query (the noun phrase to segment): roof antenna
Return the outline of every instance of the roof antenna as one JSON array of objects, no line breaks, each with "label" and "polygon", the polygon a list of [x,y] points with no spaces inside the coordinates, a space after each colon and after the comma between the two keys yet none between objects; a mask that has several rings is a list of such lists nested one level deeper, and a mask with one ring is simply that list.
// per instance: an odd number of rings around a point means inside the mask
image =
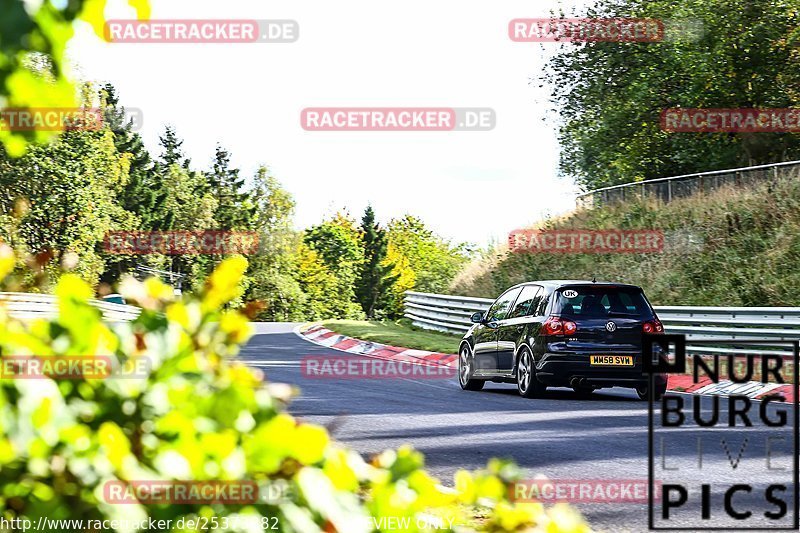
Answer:
[{"label": "roof antenna", "polygon": [[596,277],[597,276],[593,276],[592,281],[591,279],[592,283],[596,283],[597,282]]}]

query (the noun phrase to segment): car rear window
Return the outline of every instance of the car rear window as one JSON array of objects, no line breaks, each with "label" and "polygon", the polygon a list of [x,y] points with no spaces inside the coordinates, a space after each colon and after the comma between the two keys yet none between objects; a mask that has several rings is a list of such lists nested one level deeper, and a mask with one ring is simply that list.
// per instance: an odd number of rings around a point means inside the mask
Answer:
[{"label": "car rear window", "polygon": [[554,312],[560,315],[567,316],[593,318],[602,318],[614,316],[630,316],[640,318],[648,318],[653,315],[651,309],[643,293],[640,289],[624,287],[588,286],[577,286],[573,287],[565,287],[556,291],[556,300],[554,306]]}]

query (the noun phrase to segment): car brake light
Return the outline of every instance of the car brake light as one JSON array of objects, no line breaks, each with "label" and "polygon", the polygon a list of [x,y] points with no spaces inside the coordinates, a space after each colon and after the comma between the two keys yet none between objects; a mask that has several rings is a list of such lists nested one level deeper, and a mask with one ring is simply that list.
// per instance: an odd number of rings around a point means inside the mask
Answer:
[{"label": "car brake light", "polygon": [[551,316],[544,322],[542,328],[545,335],[569,335],[574,334],[577,330],[577,324],[571,321],[563,320],[555,316]]},{"label": "car brake light", "polygon": [[662,323],[657,319],[653,319],[655,320],[645,322],[642,327],[644,333],[652,334],[656,334],[663,333],[664,329]]}]

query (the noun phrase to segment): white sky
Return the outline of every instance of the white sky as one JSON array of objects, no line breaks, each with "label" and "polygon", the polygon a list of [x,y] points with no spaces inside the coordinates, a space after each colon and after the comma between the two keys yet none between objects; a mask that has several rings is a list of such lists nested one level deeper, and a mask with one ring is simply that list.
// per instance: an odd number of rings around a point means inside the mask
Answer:
[{"label": "white sky", "polygon": [[[266,164],[297,200],[296,226],[305,228],[342,207],[358,218],[370,202],[382,221],[411,211],[444,237],[483,244],[493,239],[504,241],[509,231],[574,207],[576,189],[570,180],[557,179],[556,115],[549,111],[548,92],[528,80],[538,77],[549,54],[562,44],[513,43],[506,34],[510,19],[545,16],[560,5],[568,11],[583,0],[564,1],[384,0],[273,0],[267,3],[250,0],[152,0],[152,18],[294,19],[300,24],[300,39],[291,44],[106,44],[81,23],[69,52],[80,78],[114,83],[124,105],[144,111],[143,137],[152,154],[160,153],[156,142],[166,123],[174,125],[195,168],[209,168],[217,141],[233,153],[233,163],[249,176],[261,162]],[[492,107],[498,123],[493,131],[415,132],[307,132],[300,127],[300,112],[305,107]],[[110,0],[106,18],[132,18],[133,13],[122,0]]]}]

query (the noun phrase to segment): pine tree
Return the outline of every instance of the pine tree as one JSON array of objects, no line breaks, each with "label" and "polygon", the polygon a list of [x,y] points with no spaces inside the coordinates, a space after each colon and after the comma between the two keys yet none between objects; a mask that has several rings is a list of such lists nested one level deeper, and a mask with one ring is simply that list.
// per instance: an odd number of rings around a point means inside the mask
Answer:
[{"label": "pine tree", "polygon": [[215,215],[215,219],[219,225],[220,229],[239,229],[248,227],[255,214],[255,208],[252,204],[249,192],[245,190],[245,180],[239,176],[240,169],[230,167],[230,153],[221,146],[217,144],[212,170],[206,173],[206,180],[210,191],[219,203]]},{"label": "pine tree", "polygon": [[[157,162],[156,182],[156,186],[165,190],[164,198],[166,199],[169,195],[169,188],[173,185],[170,182],[172,174],[170,168],[174,165],[178,165],[190,173],[190,159],[186,157],[182,150],[183,140],[179,138],[174,127],[167,125],[163,134],[159,137],[159,141],[162,151]],[[160,215],[159,220],[159,225],[153,229],[164,231],[175,229],[176,218],[175,214],[166,208]]]},{"label": "pine tree", "polygon": [[163,149],[160,159],[160,163],[166,167],[176,164],[181,165],[184,169],[189,169],[190,163],[190,159],[185,157],[181,148],[183,141],[178,137],[174,126],[166,125],[164,134],[159,137],[159,143]]},{"label": "pine tree", "polygon": [[[152,159],[144,144],[140,134],[134,130],[134,121],[129,118],[124,107],[120,105],[116,90],[111,83],[104,85],[99,92],[100,99],[103,104],[103,116],[105,124],[113,134],[113,141],[118,154],[126,154],[130,165],[127,183],[117,195],[118,203],[127,211],[136,215],[138,223],[135,229],[144,231],[164,229],[166,214],[164,205],[167,195],[162,179],[160,168]],[[106,268],[101,277],[102,281],[113,284],[126,272],[132,272],[135,266],[140,260],[120,255],[111,255],[105,258]]]},{"label": "pine tree", "polygon": [[157,178],[155,165],[139,134],[133,130],[133,121],[126,119],[125,108],[119,105],[119,98],[113,85],[108,83],[101,90],[101,99],[105,99],[104,119],[114,136],[114,143],[119,154],[129,154],[130,160],[129,180],[119,198],[121,205],[127,210],[138,215],[143,230],[152,229],[158,225],[160,209],[165,193]]},{"label": "pine tree", "polygon": [[384,264],[387,253],[387,238],[385,230],[376,222],[374,210],[369,205],[363,215],[361,228],[363,235],[364,262],[361,266],[355,289],[356,297],[368,318],[375,318],[376,312],[384,307],[390,297],[390,289],[398,278],[391,274],[394,265]]}]

